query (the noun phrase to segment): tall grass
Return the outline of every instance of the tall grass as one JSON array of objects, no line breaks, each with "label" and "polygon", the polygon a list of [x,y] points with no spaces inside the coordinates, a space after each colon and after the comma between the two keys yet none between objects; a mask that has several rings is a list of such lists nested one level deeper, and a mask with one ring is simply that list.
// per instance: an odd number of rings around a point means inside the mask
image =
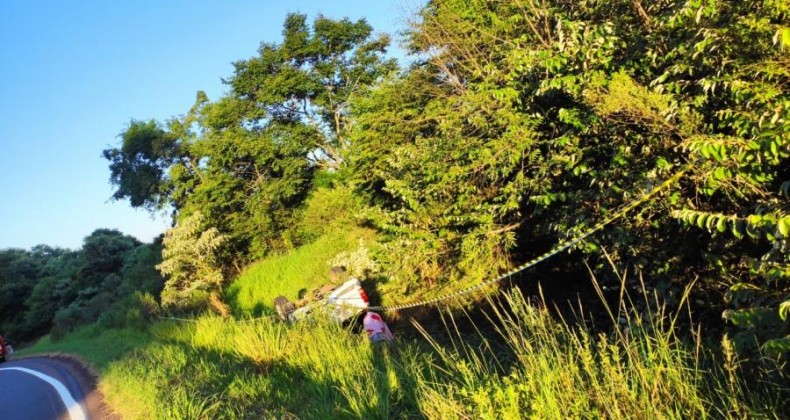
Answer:
[{"label": "tall grass", "polygon": [[[429,418],[461,418],[502,419],[527,417],[544,419],[595,418],[629,419],[636,418],[782,418],[787,412],[786,398],[790,397],[790,377],[785,373],[778,373],[779,383],[771,383],[767,377],[746,378],[733,360],[735,356],[724,338],[723,355],[701,348],[701,339],[691,342],[678,338],[675,333],[677,314],[670,314],[655,298],[645,311],[636,311],[628,296],[622,294],[618,308],[607,307],[613,329],[609,334],[594,333],[584,327],[585,321],[577,318],[574,323],[554,319],[541,303],[531,303],[516,291],[490,303],[491,310],[487,323],[501,339],[500,346],[492,345],[491,340],[479,332],[477,341],[456,331],[456,317],[450,313],[443,317],[446,329],[457,332],[450,343],[440,343],[418,325],[437,357],[418,379],[420,411]],[[643,302],[651,302],[644,288]]]},{"label": "tall grass", "polygon": [[[787,391],[744,382],[736,362],[711,368],[696,347],[677,338],[667,328],[670,316],[651,321],[634,317],[611,334],[594,334],[582,327],[554,319],[547,310],[528,302],[516,291],[493,303],[487,320],[476,319],[475,328],[497,332],[501,339],[478,333],[473,337],[458,331],[458,314],[443,315],[450,338],[440,340],[423,328],[425,341],[399,341],[390,346],[370,345],[365,335],[319,320],[289,326],[269,320],[230,321],[208,316],[189,323],[159,322],[140,340],[128,332],[79,333],[59,343],[40,343],[34,350],[68,349],[100,362],[103,392],[124,418],[200,419],[315,418],[481,418],[485,419],[536,418],[690,418],[781,417]],[[133,340],[140,345],[111,356],[93,350],[122,336]]]},{"label": "tall grass", "polygon": [[[128,407],[118,399],[110,399],[125,418],[384,418],[390,415],[416,416],[416,403],[409,391],[415,388],[413,371],[405,370],[398,360],[418,360],[410,346],[398,352],[398,358],[371,347],[366,338],[330,323],[306,323],[290,327],[267,320],[249,322],[227,321],[214,317],[206,317],[191,323],[162,322],[151,329],[156,341],[109,366],[103,378],[109,388],[137,393],[129,396],[134,407]],[[142,401],[151,405],[149,409],[140,409]]]},{"label": "tall grass", "polygon": [[[270,319],[229,320],[207,315],[192,322],[159,321],[145,331],[84,328],[55,343],[45,339],[24,353],[59,351],[75,353],[94,364],[101,376],[100,387],[111,406],[128,419],[392,418],[486,419],[535,418],[780,418],[787,412],[788,378],[784,372],[774,373],[774,383],[752,377],[747,384],[738,359],[724,340],[724,352],[704,348],[703,340],[686,341],[675,335],[677,317],[655,302],[643,312],[634,311],[628,296],[622,294],[619,305],[608,310],[612,328],[610,333],[593,333],[585,327],[585,319],[564,320],[555,318],[540,302],[529,302],[516,291],[488,302],[488,309],[463,322],[472,325],[462,330],[459,326],[466,313],[441,312],[445,331],[427,330],[414,322],[424,339],[400,339],[391,345],[371,345],[365,335],[316,318],[290,326]],[[343,239],[323,237],[310,245],[251,267],[234,285],[237,310],[247,314],[262,299],[283,293],[293,298],[300,288],[322,283],[328,266],[324,263],[339,252],[355,248],[362,231]],[[412,326],[402,323],[395,328],[396,333]],[[646,291],[641,301],[649,301]]]},{"label": "tall grass", "polygon": [[[697,369],[691,353],[681,344],[670,339],[669,333],[656,330],[649,334],[638,325],[632,325],[628,334],[599,335],[552,319],[546,310],[539,310],[528,304],[520,294],[514,293],[495,307],[494,326],[505,341],[504,349],[494,352],[494,347],[470,348],[460,339],[457,348],[449,350],[439,345],[425,333],[439,357],[435,365],[420,381],[421,409],[429,418],[508,418],[529,417],[560,419],[586,417],[621,418],[691,418],[704,417],[712,407],[706,401],[710,396],[701,385],[709,376]],[[502,361],[512,359],[506,366]]]}]

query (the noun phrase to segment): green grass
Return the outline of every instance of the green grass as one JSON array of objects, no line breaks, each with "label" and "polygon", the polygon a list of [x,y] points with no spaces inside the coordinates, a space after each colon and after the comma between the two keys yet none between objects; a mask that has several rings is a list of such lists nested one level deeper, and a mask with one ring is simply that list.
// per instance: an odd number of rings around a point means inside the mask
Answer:
[{"label": "green grass", "polygon": [[[400,339],[391,346],[371,345],[364,334],[319,320],[288,325],[270,319],[242,320],[205,316],[192,322],[159,321],[145,330],[105,330],[95,326],[79,329],[57,343],[46,338],[21,353],[70,352],[93,364],[101,379],[99,386],[109,404],[127,419],[389,418],[623,418],[782,418],[789,392],[787,375],[781,373],[770,382],[762,377],[744,379],[738,361],[725,341],[724,354],[702,348],[701,341],[690,343],[674,336],[673,315],[664,313],[659,304],[648,317],[629,310],[626,298],[617,309],[609,309],[614,330],[609,334],[594,334],[585,329],[583,320],[564,321],[553,318],[540,302],[528,303],[518,292],[492,302],[484,317],[477,316],[471,328],[477,334],[461,333],[457,326],[464,313],[444,313],[445,328],[428,332],[415,323],[422,339]],[[251,266],[229,289],[235,311],[244,315],[264,310],[279,293],[295,299],[299,290],[323,284],[329,267],[326,262],[340,252],[355,249],[360,238],[370,239],[368,232],[360,230],[344,236],[326,236],[309,245]]]},{"label": "green grass", "polygon": [[271,257],[247,267],[240,275],[225,291],[228,302],[237,316],[254,316],[273,313],[273,299],[282,295],[293,301],[298,299],[300,291],[308,291],[328,283],[329,261],[342,252],[357,250],[361,241],[368,244],[375,240],[374,233],[369,230],[356,228],[346,232],[342,231],[321,236],[316,241],[293,250],[287,254]]},{"label": "green grass", "polygon": [[[430,418],[476,418],[485,419],[526,417],[560,419],[585,417],[608,418],[703,418],[717,408],[710,400],[721,401],[720,387],[707,388],[707,380],[718,386],[722,378],[696,369],[693,355],[668,333],[659,331],[649,334],[639,326],[633,324],[628,334],[596,335],[552,319],[547,312],[526,304],[520,294],[507,297],[507,304],[497,306],[494,326],[505,339],[505,350],[486,346],[476,349],[459,339],[449,350],[430,339],[439,357],[433,367],[419,380],[422,411]],[[450,316],[446,321],[448,327],[455,323]]]},{"label": "green grass", "polygon": [[49,335],[44,337],[34,345],[17,352],[20,357],[36,353],[70,353],[79,355],[92,363],[95,368],[102,370],[114,362],[122,358],[128,353],[148,345],[154,340],[153,336],[146,331],[142,331],[135,329],[102,329],[97,326],[89,326],[79,328],[61,340],[53,342]]},{"label": "green grass", "polygon": [[101,375],[101,391],[124,418],[254,419],[259,418],[551,418],[622,418],[781,417],[786,387],[767,388],[744,382],[736,365],[729,370],[719,363],[719,368],[701,369],[707,362],[695,349],[669,332],[660,313],[656,321],[631,319],[629,325],[609,335],[596,335],[552,318],[547,311],[528,304],[516,293],[494,304],[490,321],[477,321],[479,330],[496,330],[503,338],[498,341],[456,332],[457,315],[444,315],[451,339],[438,341],[425,331],[425,341],[399,341],[392,346],[372,346],[364,335],[319,320],[290,326],[269,320],[237,321],[208,316],[193,322],[162,321],[152,326],[148,332],[104,331],[94,335],[83,329],[56,344],[45,340],[26,351],[71,351],[96,364]]}]

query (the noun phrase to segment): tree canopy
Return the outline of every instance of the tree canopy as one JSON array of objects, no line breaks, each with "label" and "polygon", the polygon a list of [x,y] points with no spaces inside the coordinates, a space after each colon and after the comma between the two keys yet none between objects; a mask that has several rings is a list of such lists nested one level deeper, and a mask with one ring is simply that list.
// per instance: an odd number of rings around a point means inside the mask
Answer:
[{"label": "tree canopy", "polygon": [[374,35],[371,26],[363,20],[331,19],[319,15],[310,25],[305,15],[291,13],[284,21],[282,43],[263,43],[255,57],[234,63],[235,73],[225,81],[231,92],[214,102],[199,92],[195,105],[184,117],[171,120],[167,124],[133,121],[123,134],[121,147],[104,150],[104,157],[110,161],[111,181],[116,187],[115,199],[129,199],[132,206],[153,209],[172,206],[177,220],[199,211],[204,215],[206,228],[213,227],[228,238],[218,257],[227,265],[248,261],[293,243],[292,233],[296,223],[295,209],[300,207],[311,188],[314,172],[319,168],[338,168],[343,164],[349,144],[348,102],[381,78],[395,69],[394,60],[383,58],[390,39],[385,35]]},{"label": "tree canopy", "polygon": [[[284,21],[281,43],[263,42],[256,56],[235,63],[228,94],[212,102],[201,92],[189,113],[164,123],[132,121],[119,148],[106,150],[117,198],[129,198],[133,206],[173,206],[177,230],[200,211],[202,218],[194,233],[213,232],[224,240],[211,251],[217,268],[229,275],[245,263],[316,237],[315,220],[327,220],[333,197],[349,197],[354,220],[377,229],[381,241],[373,254],[382,276],[403,285],[404,294],[435,294],[490,278],[587,229],[683,168],[690,168],[679,184],[641,209],[553,260],[551,276],[580,277],[609,263],[641,274],[650,287],[672,304],[692,282],[693,296],[706,313],[723,314],[739,347],[783,352],[790,349],[789,255],[790,61],[790,5],[772,0],[657,2],[622,0],[608,2],[432,0],[421,10],[405,35],[414,63],[399,72],[385,55],[389,37],[375,34],[367,22],[290,14]],[[618,278],[601,274],[601,280],[619,286]],[[326,204],[306,203],[309,197],[326,200]]]}]

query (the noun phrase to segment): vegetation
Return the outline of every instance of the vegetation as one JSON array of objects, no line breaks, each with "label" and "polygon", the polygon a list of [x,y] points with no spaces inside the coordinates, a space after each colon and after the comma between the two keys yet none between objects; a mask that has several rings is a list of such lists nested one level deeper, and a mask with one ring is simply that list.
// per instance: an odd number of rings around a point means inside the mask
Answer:
[{"label": "vegetation", "polygon": [[304,15],[292,14],[285,19],[282,44],[263,43],[256,57],[234,63],[236,73],[227,80],[229,94],[212,103],[201,91],[194,106],[185,116],[165,123],[133,121],[123,133],[121,147],[104,150],[104,156],[110,161],[111,181],[117,186],[116,199],[128,198],[134,207],[162,208],[171,205],[178,221],[199,210],[205,216],[204,229],[215,228],[228,238],[220,248],[221,262],[227,266],[239,265],[287,248],[295,241],[299,209],[307,198],[319,170],[338,168],[347,157],[349,124],[348,102],[394,68],[394,62],[383,57],[390,39],[385,35],[375,36],[365,20],[355,22],[318,17],[310,26]]},{"label": "vegetation", "polygon": [[[199,91],[195,104],[184,116],[161,122],[131,120],[116,148],[105,149],[116,197],[150,210],[172,209],[174,225],[161,242],[142,244],[117,232],[97,229],[78,252],[41,247],[0,251],[0,327],[23,340],[50,332],[61,344],[40,342],[35,349],[74,349],[100,364],[107,396],[128,405],[131,417],[319,417],[339,412],[350,417],[508,417],[508,413],[541,417],[705,417],[782,416],[788,394],[786,366],[790,348],[790,3],[773,0],[542,1],[430,0],[413,19],[405,38],[414,62],[400,70],[386,55],[390,37],[376,34],[366,22],[291,14],[285,18],[281,43],[264,42],[255,57],[235,63],[226,95],[212,101]],[[574,318],[553,319],[540,301],[528,303],[517,294],[476,315],[471,330],[498,331],[498,337],[460,335],[457,314],[445,319],[452,338],[436,339],[436,328],[422,329],[426,339],[379,350],[351,331],[319,323],[287,327],[264,320],[237,320],[268,314],[275,295],[297,296],[322,282],[330,264],[339,263],[366,276],[366,287],[377,302],[402,302],[457,289],[489,279],[581,233],[682,169],[686,176],[644,206],[532,271],[538,281],[595,277],[600,296],[573,285],[583,304]],[[99,344],[116,334],[140,335],[133,351],[107,356],[93,355],[74,339]],[[611,300],[603,290],[615,290],[621,305],[594,311],[611,322],[587,325],[586,303]],[[150,321],[163,310],[183,314],[215,310],[223,319],[205,314],[189,325]],[[97,320],[100,326],[66,333]]]},{"label": "vegetation", "polygon": [[709,368],[712,356],[682,344],[668,328],[671,314],[657,313],[654,319],[633,318],[610,335],[598,334],[553,319],[549,312],[517,293],[497,302],[489,313],[490,319],[471,327],[481,330],[497,329],[499,340],[456,331],[464,319],[446,316],[449,340],[438,341],[425,334],[432,348],[402,337],[396,346],[371,346],[366,337],[334,324],[319,322],[288,326],[271,320],[231,321],[208,315],[187,323],[164,321],[153,325],[148,333],[126,330],[83,330],[54,345],[44,339],[28,351],[68,350],[94,362],[101,374],[100,389],[124,418],[420,418],[501,418],[530,417],[543,418],[600,417],[615,418],[780,417],[785,405],[776,388],[744,387],[738,360],[727,346],[729,360],[722,368]]},{"label": "vegetation", "polygon": [[336,231],[322,236],[313,242],[286,254],[274,256],[248,266],[225,291],[229,303],[239,317],[259,316],[265,314],[273,314],[273,300],[281,294],[293,302],[299,299],[308,291],[317,289],[329,282],[328,274],[331,266],[329,262],[336,256],[346,251],[354,250],[367,240],[371,242],[373,235],[371,231],[358,229],[347,231]]},{"label": "vegetation", "polygon": [[[640,215],[621,220],[568,257],[551,261],[567,275],[583,272],[582,257],[591,259],[598,270],[606,264],[599,249],[605,247],[619,264],[641,270],[650,283],[671,298],[698,276],[696,294],[708,297],[700,311],[718,310],[743,329],[736,335],[737,346],[787,351],[789,324],[778,308],[788,295],[787,196],[788,131],[788,92],[787,4],[770,1],[722,2],[649,2],[630,1],[570,3],[557,1],[513,2],[440,0],[427,3],[410,32],[411,46],[424,59],[402,75],[383,82],[354,104],[358,121],[350,169],[358,186],[371,197],[370,221],[387,235],[396,263],[385,260],[387,270],[402,281],[421,285],[473,283],[542,252],[546,245],[571,237],[689,163],[692,171],[679,188],[657,200]],[[600,279],[616,288],[615,277]]]},{"label": "vegetation", "polygon": [[[583,257],[600,270],[606,263],[600,250],[605,247],[618,264],[642,271],[649,284],[671,301],[695,278],[695,296],[716,297],[693,309],[725,315],[739,351],[786,353],[790,350],[788,314],[788,179],[788,59],[788,5],[775,1],[719,2],[625,1],[572,4],[560,1],[520,2],[430,0],[415,18],[406,39],[416,61],[401,73],[384,57],[389,37],[375,36],[367,23],[319,17],[309,26],[304,15],[287,16],[281,44],[263,43],[257,57],[235,63],[235,74],[227,80],[231,92],[213,102],[201,94],[185,117],[164,123],[132,121],[119,148],[105,150],[119,198],[130,198],[133,206],[172,206],[179,224],[199,209],[205,216],[201,230],[215,229],[228,239],[218,248],[217,267],[232,275],[248,262],[316,239],[318,226],[302,216],[308,197],[350,195],[356,223],[374,227],[382,244],[371,251],[381,275],[412,296],[459,287],[489,278],[546,250],[546,246],[577,234],[682,168],[691,169],[678,187],[660,197],[646,209],[576,247],[569,256],[552,262],[569,278],[584,275]],[[602,275],[601,282],[616,288],[616,278]]]},{"label": "vegetation", "polygon": [[107,326],[145,325],[158,309],[157,298],[164,282],[163,276],[152,267],[161,261],[161,243],[142,244],[134,238],[114,230],[98,229],[84,239],[83,249],[75,251],[53,248],[43,245],[35,247],[28,251],[14,249],[0,250],[0,309],[3,313],[0,319],[0,328],[9,339],[18,342],[29,341],[51,331],[53,338],[60,338],[76,327],[98,321]]},{"label": "vegetation", "polygon": [[205,307],[210,302],[214,302],[215,308],[222,313],[226,312],[218,303],[218,296],[221,292],[224,281],[223,274],[216,264],[216,252],[226,238],[219,234],[216,228],[201,231],[203,218],[202,213],[196,212],[184,219],[177,226],[167,231],[164,239],[163,262],[155,267],[164,275],[168,277],[162,292],[162,304],[166,307],[175,307],[182,310],[194,307]]}]

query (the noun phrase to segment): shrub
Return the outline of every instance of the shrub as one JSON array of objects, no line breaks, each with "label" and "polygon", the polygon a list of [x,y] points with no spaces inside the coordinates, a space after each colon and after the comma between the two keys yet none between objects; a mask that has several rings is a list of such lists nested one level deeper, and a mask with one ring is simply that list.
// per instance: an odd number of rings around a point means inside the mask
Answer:
[{"label": "shrub", "polygon": [[103,315],[99,317],[99,325],[106,328],[121,328],[130,327],[138,329],[144,329],[160,314],[160,308],[154,296],[146,292],[135,291],[134,293],[115,304],[111,310]]},{"label": "shrub", "polygon": [[204,307],[210,304],[210,295],[221,293],[223,278],[222,270],[219,266],[216,253],[221,244],[225,241],[226,237],[218,232],[216,228],[204,228],[204,216],[200,212],[196,212],[191,215],[180,220],[177,226],[167,231],[164,239],[163,262],[156,266],[167,279],[162,294],[162,305],[168,309],[183,310]]},{"label": "shrub", "polygon": [[349,230],[356,225],[356,217],[361,208],[359,198],[354,195],[353,189],[347,186],[336,186],[332,187],[320,187],[314,190],[306,201],[305,206],[301,213],[301,221],[299,225],[298,236],[302,242],[309,242],[336,229]]},{"label": "shrub", "polygon": [[51,330],[51,338],[56,341],[61,339],[76,328],[89,322],[92,320],[86,316],[84,309],[77,303],[72,303],[72,304],[58,311],[55,315],[53,321],[53,326]]},{"label": "shrub", "polygon": [[345,268],[349,275],[361,279],[371,278],[376,273],[377,267],[376,263],[369,254],[369,249],[365,246],[363,238],[359,240],[359,248],[354,251],[341,252],[329,262],[329,266],[337,266]]}]

